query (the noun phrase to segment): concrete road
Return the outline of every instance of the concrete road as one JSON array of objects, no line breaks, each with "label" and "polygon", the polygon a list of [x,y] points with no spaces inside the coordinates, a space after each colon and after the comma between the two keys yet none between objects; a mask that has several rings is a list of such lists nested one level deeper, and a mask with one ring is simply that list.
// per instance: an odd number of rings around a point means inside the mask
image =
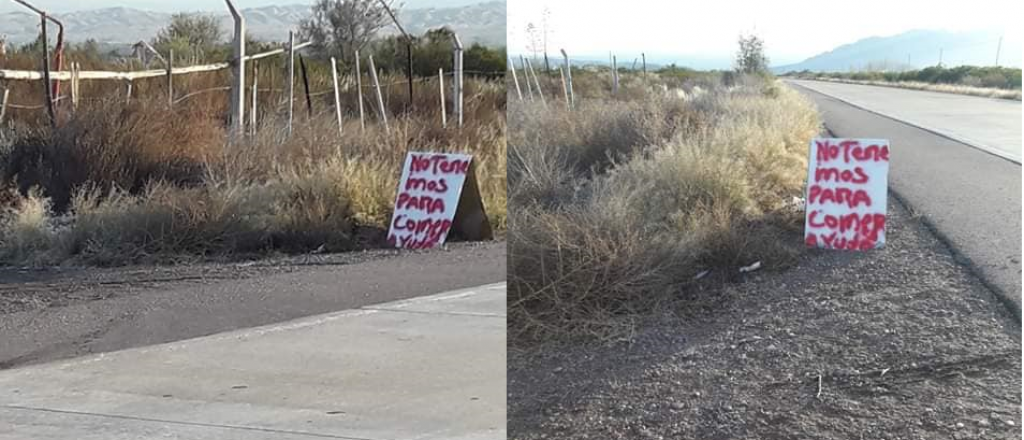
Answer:
[{"label": "concrete road", "polygon": [[1011,160],[1019,164],[1022,156],[1021,112],[1021,102],[1017,101],[887,87],[817,81],[792,80],[792,83],[847,102],[854,105],[943,135],[964,143]]},{"label": "concrete road", "polygon": [[[991,289],[1013,308],[1019,320],[1021,307],[1021,164],[934,133],[953,126],[957,130],[970,129],[981,134],[987,130],[1006,133],[1005,140],[1013,137],[1008,132],[1015,129],[1015,140],[1000,141],[995,137],[987,138],[994,146],[1005,152],[1015,149],[1019,159],[1021,124],[1019,103],[1005,103],[977,98],[867,86],[851,86],[791,81],[818,105],[827,128],[837,137],[889,138],[892,148],[889,180],[891,192],[902,199],[934,228]],[[993,110],[991,122],[979,114],[967,124],[940,124],[931,110],[916,112],[915,106],[932,109],[949,108],[949,102],[972,102],[976,99],[989,104],[995,109],[1015,104],[1017,114],[1011,124],[1003,110]],[[901,110],[902,117],[928,124],[925,129],[861,109],[842,100],[851,87],[857,90],[858,105],[875,110],[876,101],[871,97],[886,96],[877,100],[877,107],[890,110],[898,96],[910,96],[911,105]],[[946,122],[956,121],[957,110],[950,109]],[[985,108],[985,104],[977,103],[973,111]]]},{"label": "concrete road", "polygon": [[504,439],[506,408],[505,287],[502,283],[344,311],[174,343],[89,356],[69,361],[17,368],[0,372],[0,440],[61,439],[296,439],[330,438],[347,439]]},{"label": "concrete road", "polygon": [[[0,315],[0,370],[21,365],[187,339],[242,328],[254,327],[314,315],[506,280],[506,250],[504,242],[451,244],[448,249],[425,252],[381,251],[328,255],[309,261],[261,261],[252,263],[117,269],[112,271],[93,269],[35,275],[32,281],[16,278],[0,282],[0,296],[35,292],[45,296],[44,306]],[[33,296],[26,299],[27,303],[39,302]]]}]

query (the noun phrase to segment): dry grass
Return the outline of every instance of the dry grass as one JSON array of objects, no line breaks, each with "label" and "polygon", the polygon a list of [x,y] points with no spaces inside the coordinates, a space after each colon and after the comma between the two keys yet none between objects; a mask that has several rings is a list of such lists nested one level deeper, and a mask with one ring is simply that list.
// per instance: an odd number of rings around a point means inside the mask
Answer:
[{"label": "dry grass", "polygon": [[768,269],[790,265],[801,248],[799,211],[792,209],[791,198],[801,195],[805,176],[807,143],[821,128],[815,108],[796,93],[774,83],[747,80],[740,87],[720,87],[691,98],[649,96],[645,101],[580,100],[577,110],[570,114],[561,107],[543,107],[536,103],[514,103],[509,109],[510,141],[509,195],[511,210],[509,234],[510,332],[512,339],[528,341],[556,336],[587,334],[610,335],[640,312],[655,310],[663,303],[684,296],[696,275],[706,270],[733,275],[739,267],[761,260]]},{"label": "dry grass", "polygon": [[989,87],[981,87],[958,84],[939,84],[911,81],[901,81],[897,82],[885,81],[840,79],[836,78],[818,77],[814,80],[822,81],[890,87],[966,95],[1000,99],[1014,100],[1021,101],[1022,97],[1022,91]]},{"label": "dry grass", "polygon": [[[212,92],[169,108],[164,94],[154,85],[136,87],[137,98],[127,105],[114,89],[104,98],[86,99],[76,111],[64,107],[58,129],[50,130],[36,115],[25,113],[3,128],[2,162],[5,185],[5,214],[0,217],[0,261],[6,264],[35,265],[64,263],[110,265],[217,258],[244,258],[275,252],[341,251],[382,245],[402,165],[407,151],[465,152],[474,155],[487,212],[495,230],[505,230],[506,163],[505,91],[498,83],[468,79],[466,94],[466,124],[462,129],[441,127],[435,86],[420,85],[413,113],[404,113],[405,104],[397,93],[388,99],[390,131],[377,122],[368,98],[366,130],[359,125],[354,89],[346,91],[344,134],[339,135],[331,100],[315,99],[313,117],[306,116],[304,99],[296,104],[296,121],[292,135],[287,136],[285,112],[278,95],[267,93],[262,97],[258,134],[230,142],[226,127],[226,92]],[[220,74],[188,80],[192,90],[219,84]],[[398,82],[398,78],[388,77],[381,81]]]}]

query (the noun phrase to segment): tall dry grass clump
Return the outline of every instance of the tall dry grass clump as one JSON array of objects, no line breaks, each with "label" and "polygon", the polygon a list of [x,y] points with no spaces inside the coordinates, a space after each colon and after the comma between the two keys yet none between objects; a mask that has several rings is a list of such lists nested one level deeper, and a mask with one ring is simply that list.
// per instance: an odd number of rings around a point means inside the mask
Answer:
[{"label": "tall dry grass clump", "polygon": [[257,133],[233,139],[228,135],[222,97],[195,104],[168,106],[163,96],[141,96],[127,104],[120,96],[86,101],[74,112],[64,108],[59,126],[52,130],[31,120],[5,127],[0,158],[5,185],[4,212],[0,217],[0,263],[23,265],[74,263],[108,265],[218,258],[238,258],[277,252],[341,251],[383,245],[405,154],[410,151],[460,152],[474,155],[486,211],[495,230],[505,229],[506,164],[505,91],[493,81],[467,80],[466,126],[442,128],[435,107],[417,105],[411,113],[390,114],[390,131],[376,120],[368,103],[365,130],[352,109],[346,108],[340,135],[331,102],[316,101],[311,118],[297,103],[294,130],[288,135],[285,107],[271,100],[262,105]]},{"label": "tall dry grass clump", "polygon": [[808,142],[821,128],[814,106],[796,93],[773,82],[749,81],[739,87],[720,87],[701,95],[687,98],[651,96],[642,101],[582,101],[573,114],[560,107],[544,107],[535,103],[515,103],[510,107],[509,236],[510,330],[514,338],[527,340],[555,335],[605,333],[636,313],[656,309],[659,303],[683,298],[695,277],[703,272],[734,273],[741,266],[760,261],[769,268],[791,264],[800,248],[800,214],[791,201],[802,194]]}]

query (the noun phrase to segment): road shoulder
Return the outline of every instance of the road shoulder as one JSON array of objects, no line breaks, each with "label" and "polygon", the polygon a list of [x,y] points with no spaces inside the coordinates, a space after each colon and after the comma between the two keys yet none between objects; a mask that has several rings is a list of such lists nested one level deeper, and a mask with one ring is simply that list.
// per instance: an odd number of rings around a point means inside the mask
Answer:
[{"label": "road shoulder", "polygon": [[[743,283],[684,294],[677,315],[651,318],[630,341],[605,346],[561,344],[509,350],[509,436],[516,439],[561,438],[685,438],[702,439],[817,438],[941,438],[984,439],[1019,438],[1021,393],[1020,327],[1009,312],[899,203],[890,201],[889,239],[884,250],[865,253],[809,252],[794,269],[783,273],[760,273]],[[687,304],[713,304],[710,310],[687,310]]]}]

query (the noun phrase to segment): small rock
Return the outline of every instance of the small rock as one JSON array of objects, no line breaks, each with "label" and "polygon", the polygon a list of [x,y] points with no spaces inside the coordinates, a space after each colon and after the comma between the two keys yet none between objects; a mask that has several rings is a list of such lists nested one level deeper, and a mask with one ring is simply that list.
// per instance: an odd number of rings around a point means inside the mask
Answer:
[{"label": "small rock", "polygon": [[672,407],[670,408],[677,410],[681,410],[685,409],[685,405],[683,403],[679,402],[672,402],[670,406]]},{"label": "small rock", "polygon": [[1010,420],[1004,420],[1004,423],[1009,426],[1015,426],[1015,425],[1014,421]]},{"label": "small rock", "polygon": [[960,422],[959,422],[955,424],[955,426],[957,429],[961,429],[964,428],[964,424]]},{"label": "small rock", "polygon": [[701,393],[698,391],[693,393],[693,396],[699,398],[701,397]]}]

